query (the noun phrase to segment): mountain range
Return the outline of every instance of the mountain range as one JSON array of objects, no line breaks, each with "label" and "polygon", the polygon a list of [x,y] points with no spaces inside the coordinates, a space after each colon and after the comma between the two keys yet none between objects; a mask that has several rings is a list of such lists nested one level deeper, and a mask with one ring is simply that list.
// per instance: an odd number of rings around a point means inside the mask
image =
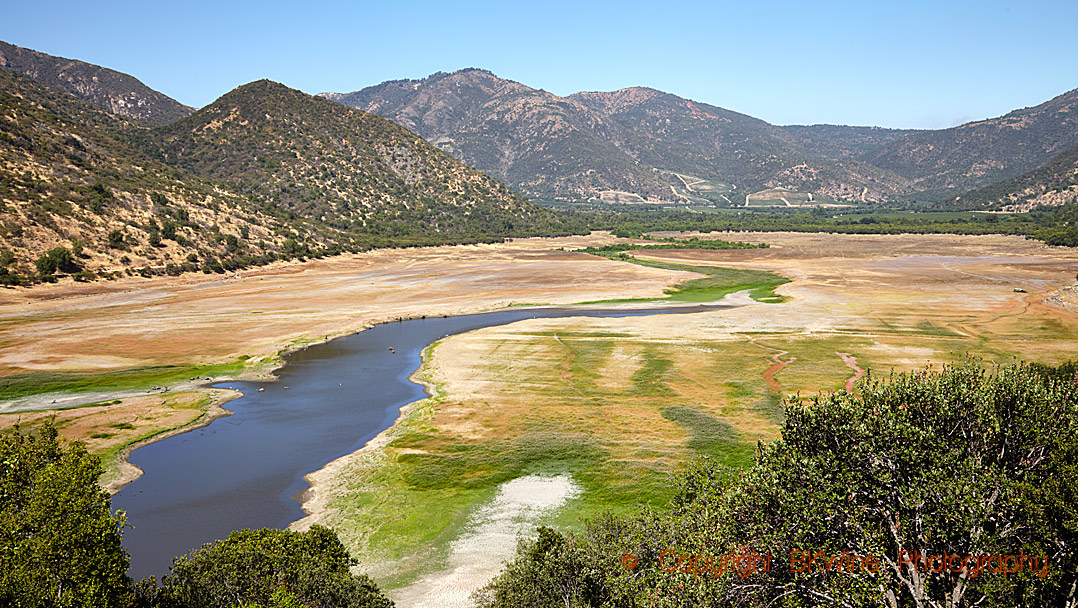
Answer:
[{"label": "mountain range", "polygon": [[416,80],[391,81],[349,93],[322,93],[325,97],[393,119],[453,155],[533,197],[575,200],[598,197],[605,190],[623,191],[662,201],[692,200],[685,191],[686,177],[731,186],[724,194],[726,201],[741,202],[747,193],[766,188],[798,190],[841,201],[868,202],[909,199],[937,202],[1033,170],[1078,141],[1078,89],[1043,104],[998,117],[936,132],[833,125],[779,126],[739,113],[640,86],[612,92],[585,92],[563,97],[500,78],[487,71],[472,68]]},{"label": "mountain range", "polygon": [[379,247],[493,241],[508,237],[586,232],[588,220],[533,204],[514,190],[537,199],[687,202],[737,206],[753,191],[773,188],[812,193],[817,199],[866,203],[915,199],[954,209],[1019,209],[1072,202],[1078,197],[1078,90],[1001,117],[933,132],[833,125],[777,126],[749,116],[642,87],[561,97],[472,68],[416,80],[395,80],[351,93],[313,96],[264,79],[243,85],[196,112],[131,77],[106,68],[0,43],[0,224],[0,283],[12,284],[33,276],[47,281],[57,271],[82,277],[220,271],[283,259]]},{"label": "mountain range", "polygon": [[[77,66],[77,70],[35,70],[40,79],[24,76],[20,70],[0,69],[0,284],[14,284],[68,273],[80,278],[183,273],[189,271],[219,272],[277,260],[381,247],[500,241],[506,237],[578,233],[587,229],[582,221],[530,203],[495,180],[465,165],[390,120],[263,80],[237,88],[206,107],[161,126],[114,111],[105,100],[125,99],[124,109],[153,107],[160,97],[133,78],[96,79],[96,89],[79,81],[80,74],[93,80],[103,68]],[[34,54],[40,66],[55,66],[66,60]],[[75,96],[68,89],[94,93]]]}]

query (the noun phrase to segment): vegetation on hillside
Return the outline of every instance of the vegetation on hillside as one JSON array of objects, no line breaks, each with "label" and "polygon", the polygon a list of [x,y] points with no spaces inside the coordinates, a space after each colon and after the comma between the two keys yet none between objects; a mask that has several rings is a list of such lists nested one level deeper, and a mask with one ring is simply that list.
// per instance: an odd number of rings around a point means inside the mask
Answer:
[{"label": "vegetation on hillside", "polygon": [[538,234],[567,234],[583,226],[567,226],[564,219],[547,209],[533,206],[493,179],[456,161],[418,136],[380,116],[353,109],[268,81],[257,81],[234,90],[188,118],[171,125],[139,134],[140,145],[160,160],[203,177],[231,184],[237,191],[260,202],[263,208],[277,209],[291,216],[327,225],[348,234],[363,246],[439,244],[455,240],[487,240]]},{"label": "vegetation on hillside", "polygon": [[[354,92],[329,96],[345,105],[377,112],[418,133],[458,159],[504,181],[525,194],[547,198],[584,200],[603,190],[622,190],[653,198],[670,198],[670,181],[638,161],[619,144],[624,131],[609,118],[591,111],[577,102],[498,77],[485,70],[467,69],[450,74],[438,73],[422,80],[391,81]],[[452,111],[441,110],[448,105]]]},{"label": "vegetation on hillside", "polygon": [[967,193],[946,204],[953,209],[1026,210],[1040,206],[1055,206],[1078,202],[1078,145],[1055,156],[1043,165],[1032,171]]},{"label": "vegetation on hillside", "polygon": [[17,284],[53,280],[57,274],[70,274],[81,280],[139,274],[146,276],[194,271],[219,272],[302,254],[317,255],[331,250],[339,239],[333,228],[291,220],[273,209],[257,209],[250,201],[198,177],[159,163],[119,140],[146,129],[6,70],[0,72],[0,284]]},{"label": "vegetation on hillside", "polygon": [[679,476],[670,510],[597,518],[580,534],[564,535],[548,529],[521,543],[515,559],[479,596],[481,607],[628,606],[1021,606],[1074,605],[1078,560],[1078,383],[1073,364],[1056,369],[1018,364],[987,371],[975,360],[959,365],[864,381],[856,394],[844,392],[788,401],[781,439],[758,448],[755,465],[742,472],[702,459]]},{"label": "vegetation on hillside", "polygon": [[[83,280],[130,275],[174,275],[195,271],[219,273],[275,261],[361,251],[374,247],[493,242],[514,236],[561,235],[587,231],[583,220],[529,204],[497,182],[458,163],[414,135],[388,121],[266,82],[252,84],[176,126],[153,130],[99,110],[72,97],[6,70],[0,70],[0,263],[0,284],[15,285],[54,280],[64,274]],[[214,126],[218,110],[227,103],[230,112],[254,113],[246,125]],[[205,121],[202,135],[182,135]]]},{"label": "vegetation on hillside", "polygon": [[948,129],[918,132],[860,156],[862,161],[911,179],[913,191],[938,192],[939,198],[952,198],[957,194],[1031,171],[1054,156],[1073,146],[1078,139],[1078,117],[1075,112],[1078,102],[1078,88],[1034,107],[1016,110],[1003,116],[969,123]]},{"label": "vegetation on hillside", "polygon": [[[848,158],[830,158],[812,151],[827,137],[810,132],[789,133],[778,127],[745,115],[649,89],[633,88],[607,93],[579,93],[565,98],[500,78],[484,70],[468,69],[449,74],[439,73],[422,80],[391,81],[347,94],[326,95],[349,106],[375,111],[412,129],[454,156],[509,183],[514,188],[541,199],[588,200],[608,190],[627,192],[652,200],[678,200],[681,183],[671,172],[688,173],[709,180],[737,184],[729,199],[743,201],[744,193],[770,186],[809,187],[836,198],[879,200],[882,196],[900,190],[902,178]],[[847,139],[858,139],[861,131],[849,131]],[[872,140],[891,141],[874,132]]]}]

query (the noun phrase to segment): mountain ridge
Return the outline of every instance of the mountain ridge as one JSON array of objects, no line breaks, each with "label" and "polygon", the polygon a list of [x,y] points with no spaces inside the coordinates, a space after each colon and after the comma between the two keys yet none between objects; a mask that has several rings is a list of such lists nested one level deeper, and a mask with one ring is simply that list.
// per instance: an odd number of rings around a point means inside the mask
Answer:
[{"label": "mountain ridge", "polygon": [[754,117],[680,97],[649,87],[630,87],[610,92],[587,91],[563,97],[495,76],[492,72],[473,68],[450,73],[440,72],[424,79],[390,81],[348,93],[322,95],[345,104],[384,115],[408,127],[455,156],[533,196],[566,199],[594,198],[605,190],[625,191],[660,200],[686,201],[678,174],[689,174],[707,180],[738,183],[743,198],[745,188],[810,187],[834,198],[880,200],[904,187],[903,177],[862,164],[850,153],[839,159],[825,158],[803,143],[811,140],[811,133],[796,136]]},{"label": "mountain ridge", "polygon": [[57,272],[85,280],[130,275],[179,274],[192,271],[221,272],[282,260],[365,250],[374,247],[432,245],[499,241],[512,236],[552,236],[584,231],[584,222],[529,203],[492,178],[461,164],[413,133],[388,120],[264,80],[242,86],[187,117],[160,127],[104,111],[70,94],[9,70],[0,69],[0,285],[53,281]]},{"label": "mountain ridge", "polygon": [[66,92],[110,113],[158,125],[172,122],[192,113],[193,109],[147,86],[134,77],[118,71],[77,60],[58,57],[0,41],[0,67],[8,69],[46,85]]},{"label": "mountain ridge", "polygon": [[[913,199],[932,202],[1016,176],[1033,169],[1078,140],[1073,98],[1078,98],[1078,88],[1037,106],[939,131],[836,125],[773,125],[761,119],[647,87],[628,87],[611,92],[585,91],[562,97],[499,77],[488,70],[469,68],[453,72],[439,72],[426,78],[388,81],[349,93],[325,93],[321,96],[386,116],[414,130],[445,151],[535,197],[569,200],[596,198],[605,190],[634,192],[645,198],[684,202],[689,199],[676,176],[680,174],[740,188],[732,197],[739,202],[751,190],[777,188],[802,190],[846,202],[880,202]],[[537,135],[550,135],[536,126],[547,122],[561,125],[557,138],[540,141]],[[527,97],[532,112],[510,112]]]},{"label": "mountain ridge", "polygon": [[947,129],[920,132],[883,146],[875,152],[863,155],[861,160],[896,172],[912,180],[920,190],[958,193],[982,187],[1034,170],[1055,155],[1078,143],[1078,89],[1073,89],[1035,106],[1015,110],[1002,116],[975,121]]}]

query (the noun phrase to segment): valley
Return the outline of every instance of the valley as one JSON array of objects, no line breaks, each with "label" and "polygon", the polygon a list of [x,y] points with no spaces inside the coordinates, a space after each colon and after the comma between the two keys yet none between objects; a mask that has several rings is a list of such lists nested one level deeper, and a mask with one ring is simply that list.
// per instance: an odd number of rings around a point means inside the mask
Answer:
[{"label": "valley", "polygon": [[[984,119],[923,117],[910,128],[774,122],[639,83],[648,62],[621,51],[602,73],[586,74],[583,56],[603,63],[594,48],[571,56],[581,72],[552,93],[533,69],[527,85],[477,67],[431,73],[420,55],[451,62],[457,23],[405,38],[424,15],[377,21],[385,7],[362,6],[362,26],[300,47],[279,44],[243,70],[218,52],[227,87],[206,65],[161,63],[168,36],[140,44],[158,78],[168,81],[194,69],[203,99],[193,108],[118,70],[0,42],[0,606],[129,608],[476,608],[640,606],[1075,606],[1078,509],[1078,89],[1057,79],[1015,97],[1027,65],[1002,79],[991,95],[1034,102]],[[901,558],[875,572],[767,569],[722,578],[713,561],[791,555],[807,546],[826,554],[994,554],[1004,576],[925,576]],[[774,74],[756,101],[807,107],[840,90],[836,104],[882,85],[860,71],[854,87],[831,84],[799,61],[796,73]],[[770,47],[732,61],[703,61],[679,90],[741,108],[741,77],[707,78],[708,72],[765,59]],[[1009,578],[1004,556],[1018,551],[1041,556],[1052,569]],[[326,54],[343,40],[357,46],[390,32],[394,38],[363,56]],[[516,65],[524,31],[497,45],[499,71]],[[664,62],[649,82],[675,84],[682,59]],[[810,61],[822,36],[782,51]],[[726,45],[741,29],[732,21],[707,33]],[[545,66],[570,39],[536,45]],[[302,65],[305,73],[284,83],[264,78]],[[880,98],[901,106],[899,90]]]},{"label": "valley", "polygon": [[[657,316],[616,319],[540,319],[474,331],[438,342],[417,377],[434,388],[434,397],[411,408],[383,439],[313,475],[315,514],[300,525],[329,521],[356,549],[368,571],[407,596],[413,576],[427,586],[457,571],[445,565],[455,540],[468,532],[469,514],[492,499],[503,480],[526,474],[571,475],[582,488],[557,514],[548,513],[537,521],[570,528],[606,509],[632,511],[648,504],[659,507],[669,499],[667,479],[689,457],[705,454],[731,465],[750,459],[756,442],[775,438],[781,416],[779,402],[789,395],[839,391],[867,368],[872,378],[957,361],[969,353],[1000,364],[1017,359],[1056,364],[1073,359],[1078,322],[1072,311],[1046,300],[1074,283],[1078,254],[1004,237],[832,236],[769,233],[748,236],[772,244],[770,249],[710,252],[687,250],[637,252],[639,256],[664,261],[774,271],[793,280],[777,289],[788,301],[685,316]],[[514,455],[529,450],[540,455],[518,464]],[[439,479],[433,486],[418,479]]]},{"label": "valley", "polygon": [[[555,239],[519,239],[509,243],[375,252],[266,267],[224,280],[199,277],[46,286],[7,294],[2,303],[6,390],[48,376],[58,382],[102,375],[98,391],[84,393],[93,406],[63,410],[57,416],[61,432],[112,458],[150,433],[193,424],[209,410],[212,395],[195,385],[169,395],[153,391],[98,405],[119,371],[172,365],[185,374],[199,364],[203,378],[266,378],[284,352],[359,330],[368,323],[539,304],[653,298],[699,274],[665,269],[702,266],[773,272],[792,281],[776,287],[784,302],[757,302],[735,293],[739,308],[672,316],[529,320],[453,336],[428,348],[417,376],[434,396],[408,407],[394,426],[371,444],[314,474],[304,506],[312,515],[298,524],[330,523],[375,579],[403,598],[424,589],[454,593],[481,585],[491,571],[482,568],[461,579],[448,564],[457,542],[483,542],[485,554],[508,557],[513,537],[502,524],[481,527],[474,518],[509,480],[525,475],[571,480],[574,489],[561,504],[526,521],[569,529],[607,509],[627,512],[669,500],[668,476],[694,455],[709,455],[731,465],[749,462],[756,443],[777,437],[783,397],[844,389],[862,368],[874,377],[956,360],[967,352],[997,363],[1020,359],[1056,364],[1073,358],[1078,322],[1071,310],[1078,254],[1013,237],[933,235],[835,235],[750,232],[737,239],[770,244],[766,250],[630,250],[645,266],[565,250],[625,241],[601,235]],[[55,396],[12,399],[9,392],[0,424],[36,424],[51,414],[20,411],[45,407]]]}]

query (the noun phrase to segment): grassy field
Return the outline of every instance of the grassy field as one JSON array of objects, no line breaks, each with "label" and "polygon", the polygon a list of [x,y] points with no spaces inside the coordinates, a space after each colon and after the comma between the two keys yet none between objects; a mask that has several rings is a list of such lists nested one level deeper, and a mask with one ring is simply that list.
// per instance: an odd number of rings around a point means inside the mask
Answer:
[{"label": "grassy field", "polygon": [[[572,527],[604,510],[632,511],[648,504],[661,509],[671,497],[670,475],[693,456],[708,455],[734,467],[750,463],[756,442],[775,435],[774,399],[761,381],[742,382],[740,357],[720,362],[709,354],[720,348],[758,359],[761,372],[768,362],[753,345],[694,344],[690,347],[640,339],[624,332],[587,331],[587,322],[575,321],[560,329],[513,332],[511,341],[487,336],[452,337],[430,349],[422,375],[437,387],[435,396],[421,403],[397,424],[383,453],[347,471],[347,487],[333,502],[334,526],[359,547],[358,552],[387,586],[402,586],[423,573],[438,569],[451,541],[458,537],[474,508],[490,500],[501,483],[529,474],[570,474],[584,492],[545,524]],[[439,360],[474,362],[451,378],[439,373]],[[462,386],[477,382],[484,385],[481,396]]]},{"label": "grassy field", "polygon": [[616,261],[627,262],[653,268],[693,272],[706,275],[702,278],[685,281],[665,291],[666,298],[650,298],[610,300],[582,303],[587,304],[601,303],[652,302],[667,300],[676,302],[697,303],[716,301],[730,294],[746,290],[754,300],[767,303],[781,303],[785,298],[774,293],[774,289],[780,285],[788,283],[789,279],[767,271],[726,268],[710,266],[672,263],[643,258],[623,252],[599,252],[593,254]]},{"label": "grassy field", "polygon": [[198,376],[235,375],[244,369],[245,357],[235,362],[215,365],[187,366],[171,365],[143,367],[96,373],[37,372],[0,376],[0,400],[10,400],[44,393],[63,392],[73,393],[97,391],[117,391],[148,389],[153,386],[165,386],[182,382]]}]

